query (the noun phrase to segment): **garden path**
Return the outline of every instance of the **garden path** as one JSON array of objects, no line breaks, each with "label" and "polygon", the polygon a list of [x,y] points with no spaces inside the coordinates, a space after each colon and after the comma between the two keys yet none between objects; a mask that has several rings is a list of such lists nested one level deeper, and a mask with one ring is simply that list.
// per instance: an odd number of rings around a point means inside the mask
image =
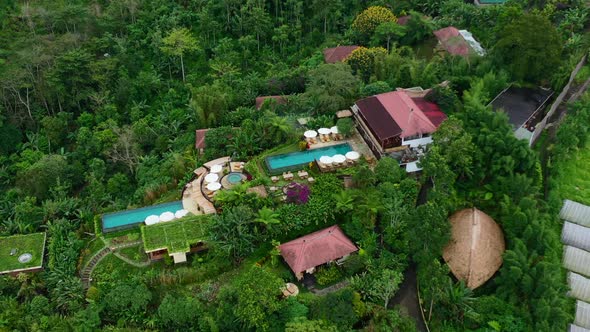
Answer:
[{"label": "garden path", "polygon": [[92,257],[85,267],[81,270],[80,274],[84,289],[88,289],[91,284],[91,275],[94,269],[99,262],[106,256],[111,253],[111,249],[109,247],[105,246]]},{"label": "garden path", "polygon": [[345,280],[341,282],[326,288],[318,290],[314,288],[313,288],[308,289],[316,295],[321,296],[322,296],[336,291],[349,285],[349,280]]},{"label": "garden path", "polygon": [[141,268],[149,266],[151,263],[151,261],[139,262],[134,261],[124,256],[117,252],[113,252],[114,255],[128,264],[129,264],[136,267]]}]

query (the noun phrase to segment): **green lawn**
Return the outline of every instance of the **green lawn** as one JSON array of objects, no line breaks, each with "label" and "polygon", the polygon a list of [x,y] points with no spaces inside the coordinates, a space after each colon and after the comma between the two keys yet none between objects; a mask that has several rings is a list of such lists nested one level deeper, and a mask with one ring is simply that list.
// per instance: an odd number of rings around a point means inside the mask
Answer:
[{"label": "green lawn", "polygon": [[102,239],[103,238],[98,237],[100,238],[95,238],[91,241],[87,243],[85,248],[82,251],[82,255],[83,257],[81,266],[84,267],[93,256],[105,246],[105,244]]},{"label": "green lawn", "polygon": [[552,189],[559,195],[560,199],[568,199],[576,201],[583,204],[590,205],[590,143],[585,148],[580,150],[568,160],[557,165],[555,167],[559,169],[559,172],[552,181],[553,187]]},{"label": "green lawn", "polygon": [[190,244],[194,244],[204,240],[206,224],[208,220],[208,216],[197,216],[193,217],[188,217],[181,220],[161,223],[149,226],[141,226],[141,230],[144,247],[146,251],[153,251],[157,249],[161,249],[166,248],[169,253],[185,252],[189,251]]},{"label": "green lawn", "polygon": [[[45,243],[45,233],[33,233],[35,234],[9,236],[9,237],[0,237],[0,273],[14,270],[38,267],[42,266]],[[19,256],[26,253],[32,254],[32,258],[30,262],[26,263],[20,263],[18,260]],[[11,256],[10,254],[12,249],[17,249],[16,255]]]},{"label": "green lawn", "polygon": [[140,245],[133,246],[120,249],[119,252],[121,255],[131,260],[138,262],[138,263],[145,262],[149,259],[148,258],[144,251],[143,247],[140,243]]}]

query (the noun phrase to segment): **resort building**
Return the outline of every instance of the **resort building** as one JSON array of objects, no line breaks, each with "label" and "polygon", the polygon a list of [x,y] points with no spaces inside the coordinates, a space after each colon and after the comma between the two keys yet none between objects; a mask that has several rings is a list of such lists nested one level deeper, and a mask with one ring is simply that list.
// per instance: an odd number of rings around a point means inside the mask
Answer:
[{"label": "resort building", "polygon": [[323,52],[325,62],[331,64],[335,63],[342,62],[355,50],[360,46],[353,45],[351,46],[341,46],[330,48],[324,49]]},{"label": "resort building", "polygon": [[406,170],[411,171],[420,170],[416,165],[418,159],[424,152],[424,147],[432,142],[432,134],[447,117],[436,104],[428,101],[424,98],[428,91],[420,88],[412,88],[410,89],[402,89],[365,98],[358,101],[351,107],[354,115],[358,131],[377,158],[389,155],[399,160],[403,164],[408,164]]},{"label": "resort building", "polygon": [[485,55],[485,51],[478,41],[476,41],[471,33],[466,30],[459,30],[454,27],[450,26],[433,32],[438,40],[437,49],[444,52],[454,55],[465,57],[473,55],[481,56]]},{"label": "resort building", "polygon": [[173,258],[174,263],[182,263],[187,261],[186,253],[197,252],[205,249],[203,240],[205,237],[205,220],[206,216],[202,216],[201,219],[195,220],[195,218],[186,219],[156,224],[147,226],[141,226],[141,233],[145,252],[151,260],[158,260],[163,258],[167,255]]},{"label": "resort building", "polygon": [[302,279],[305,273],[313,274],[318,266],[335,261],[338,265],[352,253],[357,251],[358,249],[354,244],[343,232],[338,225],[334,225],[280,245],[279,249],[282,256],[296,276],[298,280]]},{"label": "resort building", "polygon": [[502,256],[505,250],[504,236],[500,227],[492,218],[483,212],[475,208],[460,210],[450,217],[451,228],[451,240],[447,246],[443,249],[443,257],[455,277],[459,280],[463,280],[468,288],[474,289],[482,285],[493,276],[502,264]]},{"label": "resort building", "polygon": [[569,326],[569,331],[578,332],[590,331],[590,207],[570,200],[565,200],[562,208],[560,212],[560,218],[565,222],[562,231],[561,240],[564,245],[563,261],[563,265],[568,271],[568,284],[570,289],[568,295],[576,299],[576,311],[574,323]]},{"label": "resort building", "polygon": [[509,122],[513,127],[515,136],[520,139],[530,140],[537,125],[543,118],[543,109],[549,99],[554,94],[551,90],[539,88],[526,88],[510,86],[493,99],[489,105],[496,111],[500,111],[505,112],[508,116]]},{"label": "resort building", "polygon": [[44,253],[46,241],[46,232],[21,235],[14,235],[6,237],[0,237],[0,275],[5,274],[16,275],[20,273],[24,273],[37,272],[43,270]]}]

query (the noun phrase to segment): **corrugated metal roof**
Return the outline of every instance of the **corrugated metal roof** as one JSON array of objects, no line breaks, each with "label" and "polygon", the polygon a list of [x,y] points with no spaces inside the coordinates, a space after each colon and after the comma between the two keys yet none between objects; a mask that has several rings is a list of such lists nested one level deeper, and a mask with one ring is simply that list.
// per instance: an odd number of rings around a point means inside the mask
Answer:
[{"label": "corrugated metal roof", "polygon": [[583,226],[590,227],[590,207],[571,200],[565,200],[562,208],[560,212],[560,218]]},{"label": "corrugated metal roof", "polygon": [[587,278],[579,274],[572,272],[568,272],[568,283],[570,287],[570,292],[569,290],[568,295],[582,301],[590,301],[590,279]]},{"label": "corrugated metal roof", "polygon": [[582,226],[572,223],[568,221],[565,221],[563,226],[561,238],[562,243],[582,249],[590,252],[590,228]]},{"label": "corrugated metal roof", "polygon": [[570,324],[568,330],[568,332],[590,332],[590,330],[573,324]]},{"label": "corrugated metal roof", "polygon": [[576,312],[575,317],[574,324],[584,328],[590,328],[590,304],[583,301],[577,301],[576,308]]},{"label": "corrugated metal roof", "polygon": [[565,245],[564,248],[563,263],[565,268],[569,270],[583,275],[590,278],[590,252],[570,246]]}]

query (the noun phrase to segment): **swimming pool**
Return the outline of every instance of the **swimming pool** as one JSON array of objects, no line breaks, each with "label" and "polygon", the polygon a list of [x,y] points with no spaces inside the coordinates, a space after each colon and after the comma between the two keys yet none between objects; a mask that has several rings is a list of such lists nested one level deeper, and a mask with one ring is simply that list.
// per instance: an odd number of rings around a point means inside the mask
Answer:
[{"label": "swimming pool", "polygon": [[302,167],[311,162],[323,156],[332,156],[338,154],[345,154],[350,151],[353,151],[349,143],[344,143],[342,144],[336,145],[315,149],[298,152],[277,155],[266,157],[265,161],[268,168],[271,173],[279,173],[284,170],[292,170],[298,167]]},{"label": "swimming pool", "polygon": [[173,202],[161,204],[135,209],[122,211],[102,215],[102,226],[103,232],[110,232],[130,228],[135,226],[140,223],[143,223],[147,216],[152,215],[159,215],[167,211],[173,212],[183,209],[182,200]]}]

